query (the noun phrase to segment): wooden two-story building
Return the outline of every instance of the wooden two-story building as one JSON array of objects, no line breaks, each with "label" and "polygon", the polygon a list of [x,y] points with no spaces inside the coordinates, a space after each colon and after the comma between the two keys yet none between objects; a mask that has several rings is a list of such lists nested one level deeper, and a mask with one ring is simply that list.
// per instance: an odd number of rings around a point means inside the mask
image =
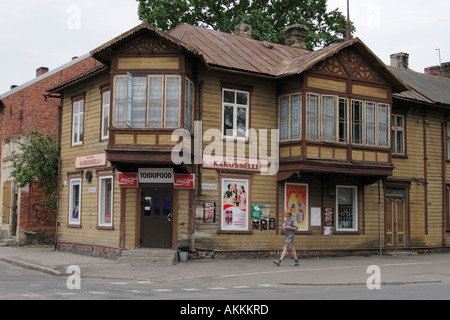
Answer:
[{"label": "wooden two-story building", "polygon": [[[126,249],[145,248],[176,248],[178,244],[188,244],[192,252],[203,253],[269,253],[279,250],[283,243],[282,221],[284,210],[291,210],[299,225],[295,246],[304,253],[347,251],[375,252],[383,248],[407,248],[421,246],[441,246],[444,228],[429,210],[427,217],[429,238],[416,233],[416,224],[424,220],[423,213],[414,209],[417,202],[425,209],[429,200],[415,199],[416,191],[423,179],[410,177],[397,141],[402,117],[409,109],[400,105],[393,115],[393,97],[410,89],[401,76],[388,67],[359,39],[352,39],[312,52],[305,49],[301,30],[287,34],[298,38],[288,40],[293,46],[258,41],[244,35],[223,33],[184,24],[166,33],[144,23],[90,52],[104,66],[50,90],[51,94],[61,93],[63,100],[61,118],[61,157],[58,244],[61,249],[109,252],[114,257]],[[403,234],[398,227],[400,220],[392,220],[392,212],[408,211]],[[408,150],[408,161],[424,155],[412,145]],[[391,229],[391,222],[397,226],[394,233]]]}]

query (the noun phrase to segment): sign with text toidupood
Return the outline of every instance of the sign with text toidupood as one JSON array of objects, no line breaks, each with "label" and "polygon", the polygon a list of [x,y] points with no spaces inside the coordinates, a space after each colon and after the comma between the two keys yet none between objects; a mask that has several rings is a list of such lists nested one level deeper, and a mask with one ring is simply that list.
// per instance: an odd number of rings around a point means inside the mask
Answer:
[{"label": "sign with text toidupood", "polygon": [[139,168],[138,173],[138,177],[139,183],[168,183],[173,184],[174,182],[174,169],[172,168]]}]

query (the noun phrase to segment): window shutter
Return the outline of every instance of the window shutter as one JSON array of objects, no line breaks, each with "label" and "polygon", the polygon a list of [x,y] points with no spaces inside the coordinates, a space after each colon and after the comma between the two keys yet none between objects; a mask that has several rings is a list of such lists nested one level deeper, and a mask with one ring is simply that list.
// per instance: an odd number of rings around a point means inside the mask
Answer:
[{"label": "window shutter", "polygon": [[133,76],[129,73],[127,73],[128,82],[127,91],[127,111],[126,113],[127,117],[126,122],[127,120],[127,126],[130,127],[131,127],[132,109],[132,98],[133,80]]}]

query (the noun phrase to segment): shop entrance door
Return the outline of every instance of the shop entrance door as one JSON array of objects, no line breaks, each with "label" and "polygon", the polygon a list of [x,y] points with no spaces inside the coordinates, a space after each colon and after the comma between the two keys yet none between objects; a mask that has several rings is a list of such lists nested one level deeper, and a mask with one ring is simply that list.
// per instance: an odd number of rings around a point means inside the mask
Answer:
[{"label": "shop entrance door", "polygon": [[386,189],[385,208],[385,227],[386,247],[405,247],[407,244],[407,222],[406,189]]},{"label": "shop entrance door", "polygon": [[140,243],[141,247],[150,248],[172,248],[173,206],[173,189],[165,188],[141,188],[141,228]]}]

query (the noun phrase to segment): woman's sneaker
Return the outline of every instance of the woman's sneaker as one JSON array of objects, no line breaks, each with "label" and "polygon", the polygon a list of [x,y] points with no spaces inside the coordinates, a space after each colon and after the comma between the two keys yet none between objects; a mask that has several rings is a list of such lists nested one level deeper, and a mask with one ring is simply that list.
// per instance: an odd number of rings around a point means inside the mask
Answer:
[{"label": "woman's sneaker", "polygon": [[280,266],[281,262],[281,260],[277,259],[279,260],[273,260],[274,263],[278,266]]},{"label": "woman's sneaker", "polygon": [[299,264],[298,260],[295,260],[293,264],[291,265],[294,266],[299,266]]}]

